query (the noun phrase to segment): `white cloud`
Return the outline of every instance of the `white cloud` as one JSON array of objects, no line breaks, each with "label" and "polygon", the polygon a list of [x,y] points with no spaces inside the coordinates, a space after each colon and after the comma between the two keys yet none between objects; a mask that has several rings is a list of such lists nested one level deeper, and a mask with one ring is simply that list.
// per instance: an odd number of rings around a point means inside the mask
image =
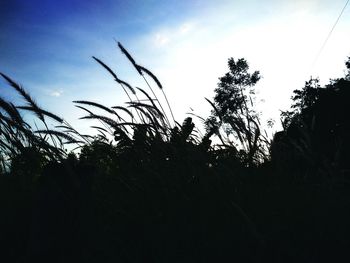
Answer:
[{"label": "white cloud", "polygon": [[157,48],[166,46],[170,44],[175,44],[180,42],[184,40],[188,37],[189,33],[194,31],[195,27],[195,23],[191,22],[184,22],[171,27],[163,27],[155,29],[153,33],[150,34],[153,36],[153,41],[151,41]]},{"label": "white cloud", "polygon": [[170,40],[170,38],[164,33],[157,33],[155,36],[154,41],[155,45],[159,47],[166,45]]},{"label": "white cloud", "polygon": [[180,34],[186,34],[190,32],[194,27],[195,26],[191,23],[187,22],[188,23],[185,23],[181,25],[179,30]]},{"label": "white cloud", "polygon": [[59,97],[63,94],[63,90],[53,90],[49,92],[49,95],[53,97]]}]

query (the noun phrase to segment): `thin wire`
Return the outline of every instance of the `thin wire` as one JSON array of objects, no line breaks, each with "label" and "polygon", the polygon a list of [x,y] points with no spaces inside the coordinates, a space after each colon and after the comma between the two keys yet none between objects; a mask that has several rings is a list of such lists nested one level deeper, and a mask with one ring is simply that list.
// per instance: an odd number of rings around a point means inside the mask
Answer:
[{"label": "thin wire", "polygon": [[347,0],[347,1],[344,6],[339,15],[333,26],[327,36],[315,58],[312,64],[312,68],[314,67],[321,54],[334,30],[339,21],[347,6],[350,1],[350,0]]}]

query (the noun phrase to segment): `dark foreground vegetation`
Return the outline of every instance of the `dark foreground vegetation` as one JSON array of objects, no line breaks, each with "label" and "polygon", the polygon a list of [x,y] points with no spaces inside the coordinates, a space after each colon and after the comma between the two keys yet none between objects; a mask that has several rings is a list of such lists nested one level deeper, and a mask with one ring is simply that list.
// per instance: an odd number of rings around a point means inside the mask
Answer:
[{"label": "dark foreground vegetation", "polygon": [[[350,96],[350,58],[347,63],[347,76],[333,80],[324,87],[320,87],[317,79],[312,79],[300,90],[294,91],[292,110],[281,113],[283,130],[275,134],[273,139],[268,138],[259,119],[259,113],[254,110],[254,85],[260,80],[259,72],[249,73],[248,63],[243,59],[229,59],[229,72],[220,78],[213,101],[208,100],[214,109],[208,119],[193,114],[181,124],[176,122],[160,82],[149,70],[137,64],[120,43],[121,50],[144,79],[147,90],[133,87],[121,79],[101,60],[93,58],[106,69],[125,92],[129,99],[127,106],[108,107],[91,101],[79,101],[73,102],[88,115],[81,118],[94,120],[97,136],[83,135],[61,118],[40,108],[22,87],[5,75],[1,74],[6,81],[24,100],[25,105],[16,105],[0,97],[0,256],[2,262],[322,262],[349,262],[348,247],[350,240],[350,140],[349,106]],[[192,118],[200,118],[205,126],[203,134],[195,127]],[[35,123],[26,122],[21,114],[26,111],[37,117]]]}]

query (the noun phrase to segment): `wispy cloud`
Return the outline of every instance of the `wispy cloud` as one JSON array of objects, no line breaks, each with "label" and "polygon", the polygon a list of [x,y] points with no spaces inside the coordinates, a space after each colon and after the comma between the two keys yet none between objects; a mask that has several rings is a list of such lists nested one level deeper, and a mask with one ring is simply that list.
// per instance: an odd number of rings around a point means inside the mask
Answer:
[{"label": "wispy cloud", "polygon": [[192,23],[188,22],[186,23],[185,23],[181,25],[179,30],[180,34],[186,34],[193,30],[195,25]]},{"label": "wispy cloud", "polygon": [[167,35],[168,34],[162,33],[156,33],[154,40],[155,45],[159,47],[162,46],[167,45],[165,44],[169,43],[170,39]]},{"label": "wispy cloud", "polygon": [[53,97],[58,97],[62,96],[63,92],[63,90],[51,90],[50,92],[49,90],[49,95]]},{"label": "wispy cloud", "polygon": [[155,29],[153,33],[150,34],[153,35],[153,44],[157,47],[162,47],[175,42],[177,43],[187,37],[189,33],[193,31],[195,28],[195,23],[191,22],[182,22],[184,23],[179,23],[174,26],[164,27],[163,27],[159,29]]}]

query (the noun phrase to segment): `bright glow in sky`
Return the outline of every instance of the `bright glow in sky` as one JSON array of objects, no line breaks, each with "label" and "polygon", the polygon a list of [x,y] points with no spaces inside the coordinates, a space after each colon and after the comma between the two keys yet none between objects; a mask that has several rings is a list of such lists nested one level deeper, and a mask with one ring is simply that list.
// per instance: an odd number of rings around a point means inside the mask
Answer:
[{"label": "bright glow in sky", "polygon": [[[342,77],[345,69],[344,62],[350,54],[350,6],[345,10],[330,39],[315,63],[317,54],[346,1],[342,0],[268,0],[224,1],[175,0],[157,1],[153,0],[121,1],[63,0],[59,1],[41,0],[6,0],[0,2],[0,70],[22,84],[43,107],[60,115],[76,126],[85,126],[76,120],[85,113],[73,107],[72,100],[92,100],[108,106],[120,105],[128,100],[109,75],[90,58],[94,55],[115,69],[119,77],[135,86],[145,87],[132,66],[117,48],[113,38],[121,42],[130,52],[138,63],[147,67],[161,80],[178,121],[182,122],[190,108],[203,117],[208,116],[210,107],[203,97],[212,98],[219,77],[227,73],[227,58],[247,58],[252,70],[259,70],[263,78],[257,86],[259,107],[264,113],[265,118],[274,118],[278,124],[280,110],[288,108],[293,90],[301,88],[311,75],[320,77],[322,83],[326,83],[330,78]],[[14,93],[2,81],[0,94],[10,99],[15,99]]]}]

